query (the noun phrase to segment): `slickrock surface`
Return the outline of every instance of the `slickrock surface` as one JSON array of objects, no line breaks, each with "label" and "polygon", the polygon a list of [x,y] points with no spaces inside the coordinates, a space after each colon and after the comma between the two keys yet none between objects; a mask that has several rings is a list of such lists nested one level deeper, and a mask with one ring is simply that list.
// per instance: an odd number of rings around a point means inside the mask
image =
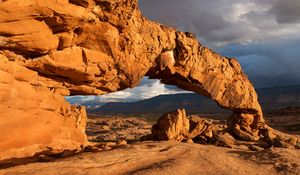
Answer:
[{"label": "slickrock surface", "polygon": [[239,175],[249,174],[250,175],[275,175],[284,174],[291,175],[300,173],[300,152],[295,150],[291,150],[279,148],[274,148],[256,152],[246,150],[242,148],[238,149],[230,149],[212,146],[210,145],[190,144],[175,142],[144,142],[131,145],[109,151],[95,153],[85,153],[62,159],[57,160],[52,162],[36,163],[18,166],[0,170],[0,174],[7,175],[16,175],[20,174],[37,175],[51,175],[55,174],[66,175],[83,174],[81,175],[92,174],[110,175],[133,174],[149,175],[158,174],[165,175],[169,174],[180,175],[185,174],[230,175],[234,174]]}]

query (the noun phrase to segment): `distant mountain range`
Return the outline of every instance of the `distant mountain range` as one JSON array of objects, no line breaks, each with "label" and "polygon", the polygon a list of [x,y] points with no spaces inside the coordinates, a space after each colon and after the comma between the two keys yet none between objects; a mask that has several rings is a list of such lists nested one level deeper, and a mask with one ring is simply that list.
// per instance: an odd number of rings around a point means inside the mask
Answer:
[{"label": "distant mountain range", "polygon": [[[88,112],[94,114],[126,114],[149,113],[163,113],[181,108],[185,108],[190,113],[213,114],[218,113],[227,113],[231,112],[221,108],[213,101],[203,96],[197,94],[191,93],[185,93],[181,94],[161,95],[148,99],[135,102],[113,102],[103,103],[95,101],[88,101],[81,104],[87,106]],[[264,111],[269,111],[290,106],[300,106],[300,85],[296,86],[276,87],[256,89],[258,94],[260,103]]]}]

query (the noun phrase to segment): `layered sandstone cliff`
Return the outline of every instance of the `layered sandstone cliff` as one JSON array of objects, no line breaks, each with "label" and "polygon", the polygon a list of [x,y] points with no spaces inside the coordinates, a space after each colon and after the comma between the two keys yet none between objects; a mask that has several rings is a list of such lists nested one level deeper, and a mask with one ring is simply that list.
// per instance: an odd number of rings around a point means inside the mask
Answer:
[{"label": "layered sandstone cliff", "polygon": [[135,87],[146,74],[151,78],[160,79],[163,83],[172,85],[210,97],[222,107],[230,109],[234,112],[232,119],[232,127],[235,134],[245,140],[257,140],[258,129],[264,127],[262,113],[255,90],[235,59],[222,57],[211,50],[201,45],[192,34],[180,32],[174,29],[148,20],[142,16],[136,0],[47,0],[1,0],[0,5],[0,78],[0,133],[7,133],[0,136],[0,154],[4,156],[0,159],[13,156],[20,151],[20,156],[25,155],[24,148],[36,148],[27,150],[26,155],[47,148],[55,148],[74,149],[86,144],[84,129],[86,115],[84,108],[71,106],[62,98],[67,95],[100,95]]}]

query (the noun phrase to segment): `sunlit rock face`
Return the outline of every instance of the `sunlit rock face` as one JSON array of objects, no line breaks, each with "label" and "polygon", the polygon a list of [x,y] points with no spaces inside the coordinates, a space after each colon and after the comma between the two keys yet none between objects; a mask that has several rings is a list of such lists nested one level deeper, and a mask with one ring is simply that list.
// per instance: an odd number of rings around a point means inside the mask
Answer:
[{"label": "sunlit rock face", "polygon": [[[264,123],[260,106],[257,100],[256,92],[236,60],[222,57],[200,44],[192,34],[180,32],[174,29],[148,20],[142,16],[135,0],[63,0],[59,1],[53,0],[44,1],[40,0],[5,0],[0,3],[0,109],[0,133],[7,133],[0,136],[0,159],[27,155],[50,148],[57,149],[75,149],[86,144],[85,127],[86,114],[84,108],[72,106],[63,99],[65,95],[100,95],[135,87],[145,75],[155,79],[160,79],[163,83],[172,85],[210,97],[222,107],[230,109],[238,115],[247,114],[253,118],[252,123],[247,123],[249,134],[255,134],[258,126]],[[234,123],[233,127],[242,128],[243,126],[235,126],[244,122]]]},{"label": "sunlit rock face", "polygon": [[60,150],[67,149],[75,150],[85,145],[87,141],[85,133],[86,117],[86,112],[84,107],[80,107],[72,106],[64,100],[64,98],[59,92],[40,84],[38,73],[20,65],[13,61],[10,61],[2,55],[0,55],[0,129],[1,133],[0,140],[0,159],[5,159],[13,157],[17,157],[30,156],[34,153],[50,149]]}]

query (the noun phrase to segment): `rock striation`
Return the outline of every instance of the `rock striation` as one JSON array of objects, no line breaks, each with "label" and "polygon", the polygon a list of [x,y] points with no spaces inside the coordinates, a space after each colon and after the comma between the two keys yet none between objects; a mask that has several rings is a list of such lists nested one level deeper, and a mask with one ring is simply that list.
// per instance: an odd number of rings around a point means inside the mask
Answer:
[{"label": "rock striation", "polygon": [[[213,99],[222,107],[231,109],[237,119],[246,118],[247,122],[239,122],[232,120],[231,126],[235,129],[234,133],[242,139],[251,140],[257,139],[259,129],[265,127],[263,116],[254,88],[244,73],[236,59],[223,57],[200,44],[192,34],[176,31],[176,29],[153,22],[143,17],[139,9],[137,0],[50,0],[46,1],[38,0],[2,0],[0,4],[0,106],[1,133],[8,133],[0,136],[0,154],[5,156],[0,159],[14,156],[20,151],[20,156],[59,145],[67,149],[72,149],[86,143],[84,129],[86,114],[83,107],[73,107],[62,98],[68,95],[100,95],[134,87],[139,84],[142,77],[147,76],[155,79],[159,79],[166,84],[174,85],[180,88],[198,93]],[[31,148],[24,152],[24,148]]]}]

